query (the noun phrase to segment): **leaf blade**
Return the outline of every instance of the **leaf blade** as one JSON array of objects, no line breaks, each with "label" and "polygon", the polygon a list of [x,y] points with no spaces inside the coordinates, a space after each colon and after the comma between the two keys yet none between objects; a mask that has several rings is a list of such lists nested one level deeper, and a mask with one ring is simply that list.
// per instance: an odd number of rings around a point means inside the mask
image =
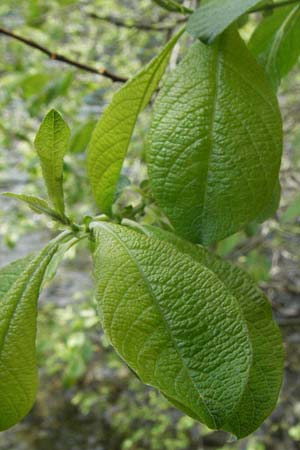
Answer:
[{"label": "leaf blade", "polygon": [[87,159],[87,171],[95,201],[102,212],[110,214],[112,204],[116,187],[124,159],[126,154],[139,112],[146,106],[156,88],[165,69],[172,49],[175,44],[183,32],[183,29],[173,37],[163,49],[160,54],[149,63],[149,65],[123,86],[114,96],[112,101],[105,110],[95,128],[88,148]]},{"label": "leaf blade", "polygon": [[259,427],[275,408],[282,382],[284,355],[280,330],[272,320],[271,307],[266,297],[255,285],[252,279],[243,271],[202,248],[184,240],[173,234],[152,226],[144,225],[144,232],[149,236],[168,241],[181,251],[188,254],[197,261],[206,264],[230,290],[239,303],[252,341],[252,363],[248,382],[240,401],[236,408],[222,428],[236,435],[240,438],[245,437]]},{"label": "leaf blade", "polygon": [[156,100],[151,128],[149,132],[147,150],[147,163],[151,187],[154,197],[180,235],[186,239],[206,245],[224,238],[234,233],[256,218],[265,208],[270,201],[278,178],[282,151],[282,125],[277,100],[263,72],[235,30],[228,30],[214,45],[206,46],[200,42],[193,45],[186,56],[165,82]]},{"label": "leaf blade", "polygon": [[44,214],[48,216],[54,220],[59,220],[61,222],[62,218],[57,212],[50,208],[48,204],[45,200],[38,197],[28,195],[24,194],[17,194],[9,192],[5,192],[0,194],[6,197],[15,199],[25,203],[35,212],[39,214]]},{"label": "leaf blade", "polygon": [[275,90],[277,90],[283,77],[288,73],[298,60],[300,53],[300,48],[299,44],[300,38],[300,5],[280,8],[271,15],[263,19],[259,26],[255,30],[248,45],[249,49],[263,66]]},{"label": "leaf blade", "polygon": [[[228,411],[233,411],[238,404],[248,381],[252,352],[246,329],[241,318],[239,307],[222,282],[218,282],[213,272],[176,249],[168,243],[148,238],[121,226],[102,224],[94,228],[97,248],[94,257],[95,276],[97,281],[97,298],[102,324],[109,339],[120,355],[144,382],[158,388],[166,396],[171,398],[211,428],[221,428],[228,418]],[[126,266],[126,276],[121,276]]]},{"label": "leaf blade", "polygon": [[66,153],[68,147],[70,135],[70,131],[68,126],[61,116],[56,110],[52,109],[45,117],[39,129],[34,142],[40,161],[44,178],[48,193],[49,198],[51,201],[55,210],[63,217],[65,210],[64,201],[63,186],[62,182],[63,176],[63,159]]},{"label": "leaf blade", "polygon": [[70,233],[64,233],[51,242],[36,256],[31,256],[14,262],[0,270],[0,281],[1,285],[0,298],[1,319],[0,324],[0,431],[5,430],[13,426],[27,414],[31,408],[35,398],[37,386],[37,373],[35,347],[37,304],[40,288],[49,263],[59,247],[60,243],[64,241]]},{"label": "leaf blade", "polygon": [[188,21],[187,30],[193,37],[198,38],[205,43],[211,43],[225,30],[236,20],[250,9],[260,2],[256,0],[240,0],[233,2],[230,0],[224,0],[221,2],[218,0],[202,0],[200,7],[191,16]]}]

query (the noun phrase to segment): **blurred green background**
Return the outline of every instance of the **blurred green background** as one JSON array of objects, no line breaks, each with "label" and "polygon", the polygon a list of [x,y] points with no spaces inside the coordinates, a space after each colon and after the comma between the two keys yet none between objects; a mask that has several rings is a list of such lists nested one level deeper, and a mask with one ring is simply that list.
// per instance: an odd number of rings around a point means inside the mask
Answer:
[{"label": "blurred green background", "polygon": [[[0,434],[0,450],[199,450],[204,449],[291,450],[300,448],[300,175],[300,64],[282,84],[279,96],[284,119],[285,145],[281,175],[282,199],[277,215],[260,226],[254,225],[218,244],[218,253],[245,268],[261,286],[272,302],[274,315],[282,330],[286,351],[285,378],[279,405],[273,414],[253,436],[240,442],[231,442],[225,433],[212,432],[176,410],[157,392],[141,384],[111,349],[101,331],[94,304],[89,254],[84,244],[70,251],[53,282],[46,286],[41,298],[38,325],[38,351],[40,384],[37,402],[28,417],[11,430]],[[76,218],[97,213],[90,194],[85,172],[85,149],[94,124],[120,84],[51,59],[36,50],[0,34],[0,191],[43,195],[45,191],[32,141],[41,119],[52,106],[58,109],[70,125],[72,132],[70,149],[65,161],[65,190],[70,213]],[[148,0],[17,0],[2,0],[0,4],[0,26],[33,40],[55,52],[98,68],[104,67],[122,76],[131,76],[155,55],[178,25],[176,16],[169,15]],[[116,208],[130,218],[149,223],[164,223],[147,190],[147,175],[144,162],[144,145],[151,108],[147,108],[139,120],[125,165]],[[0,266],[42,246],[51,233],[46,219],[32,213],[11,199],[0,197]],[[174,65],[190,41],[186,37],[176,47],[170,63]],[[247,38],[253,29],[259,14],[243,25],[242,34]]]}]

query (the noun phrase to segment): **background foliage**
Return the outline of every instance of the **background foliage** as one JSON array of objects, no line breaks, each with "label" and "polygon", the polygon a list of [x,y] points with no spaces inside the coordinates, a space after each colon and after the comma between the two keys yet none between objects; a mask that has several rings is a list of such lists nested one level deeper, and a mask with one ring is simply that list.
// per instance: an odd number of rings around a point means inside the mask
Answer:
[{"label": "background foliage", "polygon": [[[250,227],[218,244],[218,252],[247,269],[272,299],[275,316],[282,330],[287,353],[285,382],[279,407],[254,436],[237,444],[225,442],[225,434],[210,432],[173,408],[155,391],[144,387],[111,350],[101,333],[95,311],[88,274],[90,264],[85,247],[81,244],[75,264],[73,249],[68,254],[63,269],[42,296],[39,323],[39,346],[40,386],[38,402],[28,418],[12,430],[0,435],[0,450],[93,449],[230,449],[235,448],[251,450],[276,449],[297,449],[300,445],[300,401],[299,364],[300,286],[299,282],[300,236],[300,174],[300,111],[299,107],[300,75],[299,63],[280,88],[280,101],[284,115],[285,149],[281,178],[283,190],[281,206],[275,217],[256,229]],[[65,161],[65,195],[75,217],[95,213],[85,175],[85,148],[91,131],[102,110],[118,87],[106,79],[51,60],[41,53],[1,35],[0,103],[1,107],[0,134],[0,190],[40,195],[43,188],[38,159],[32,143],[40,121],[49,109],[55,107],[65,116],[72,131],[71,145]],[[2,0],[0,7],[1,25],[31,39],[52,50],[96,67],[103,66],[123,76],[131,76],[155,55],[169,37],[170,30],[139,30],[131,27],[133,23],[154,24],[163,28],[175,24],[176,19],[166,14],[149,0],[139,0],[138,5],[132,0],[95,0],[91,1],[55,0],[21,0],[13,5],[11,0]],[[39,247],[48,237],[42,226],[45,220],[36,214],[32,216],[12,199],[0,198],[0,265],[4,264]],[[146,174],[143,157],[143,148],[149,109],[140,118],[125,166],[118,207],[127,211],[128,217],[139,217],[140,207],[146,205],[146,220],[150,223],[160,220],[151,200],[137,188],[130,187],[130,182],[141,183],[147,193]],[[245,37],[249,37],[254,26],[251,22],[245,24],[242,32]],[[128,27],[117,26],[108,15],[126,22]],[[181,48],[177,46],[171,61],[172,66],[179,57]],[[259,14],[251,19],[259,20]]]}]

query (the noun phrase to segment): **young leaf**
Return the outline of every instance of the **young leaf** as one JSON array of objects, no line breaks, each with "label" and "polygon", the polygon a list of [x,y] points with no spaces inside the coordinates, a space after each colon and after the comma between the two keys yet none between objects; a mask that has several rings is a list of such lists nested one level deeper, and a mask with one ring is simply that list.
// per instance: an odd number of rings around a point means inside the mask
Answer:
[{"label": "young leaf", "polygon": [[38,197],[26,195],[24,194],[16,194],[8,192],[3,192],[5,193],[0,194],[9,198],[13,198],[23,202],[27,204],[33,211],[39,214],[44,214],[48,216],[52,219],[61,221],[63,219],[62,218],[57,212],[50,208],[48,204],[45,200]]},{"label": "young leaf", "polygon": [[[264,297],[255,291],[250,281],[239,278],[234,287],[219,273],[223,271],[214,260],[210,261],[205,252],[195,257],[179,246],[154,238],[145,236],[121,226],[101,223],[94,226],[96,249],[94,255],[94,270],[97,283],[97,298],[102,324],[107,335],[115,349],[144,382],[157,388],[183,411],[212,428],[224,428],[239,437],[248,434],[269,408],[274,406],[280,384],[282,367],[282,350],[277,329],[271,320],[270,309]],[[269,390],[270,398],[266,395],[264,399],[268,404],[263,413],[259,410],[254,419],[246,420],[252,413],[240,407],[246,394],[252,373],[254,353],[265,357],[261,367],[267,367],[266,380],[251,381],[251,388],[258,399],[263,389]],[[242,411],[241,423],[245,421],[241,427],[231,423],[231,416],[238,410]],[[265,335],[260,335],[266,326]]]},{"label": "young leaf", "polygon": [[288,73],[298,60],[300,53],[300,5],[278,8],[272,15],[265,18],[256,29],[253,34],[249,43],[249,48],[263,66],[275,90],[279,87],[282,78]]},{"label": "young leaf", "polygon": [[59,247],[60,243],[65,241],[70,234],[63,233],[42,250],[38,255],[25,258],[12,263],[0,270],[0,310],[1,314],[0,329],[0,431],[10,428],[25,416],[31,408],[34,401],[37,385],[37,374],[35,348],[36,324],[36,303],[45,272],[49,263]]},{"label": "young leaf", "polygon": [[176,12],[180,13],[185,14],[193,12],[193,10],[184,6],[173,0],[153,0],[153,1],[164,9],[172,12]]},{"label": "young leaf", "polygon": [[245,272],[201,248],[181,239],[173,234],[154,227],[145,225],[144,231],[148,236],[170,242],[180,251],[191,256],[196,261],[210,269],[233,295],[240,306],[242,314],[246,324],[252,345],[252,361],[248,381],[238,406],[232,412],[226,423],[221,427],[239,437],[243,437],[253,432],[270,414],[276,405],[277,400],[282,381],[283,367],[283,349],[280,332],[272,318],[271,309],[269,302],[262,292],[256,287],[253,281]]},{"label": "young leaf", "polygon": [[67,125],[59,113],[55,110],[51,110],[44,119],[39,129],[34,142],[41,164],[43,175],[46,185],[49,197],[55,209],[63,218],[65,209],[64,205],[63,186],[63,159],[69,144],[70,131]]},{"label": "young leaf", "polygon": [[228,0],[202,0],[199,8],[191,15],[187,26],[187,30],[193,37],[198,38],[205,43],[210,43],[243,14],[260,2],[257,0],[234,0],[236,1]]},{"label": "young leaf", "polygon": [[189,240],[206,244],[220,240],[236,232],[258,216],[270,202],[278,178],[282,149],[282,126],[277,100],[261,68],[250,53],[236,31],[231,29],[226,32],[211,47],[197,42],[190,49],[187,55],[166,80],[157,98],[150,133],[147,153],[149,176],[154,196],[179,234]]},{"label": "young leaf", "polygon": [[151,63],[122,87],[114,96],[111,102],[102,115],[94,131],[88,148],[87,161],[87,170],[95,201],[102,212],[110,214],[112,204],[116,187],[122,166],[136,122],[139,113],[146,106],[157,87],[160,80],[164,72],[173,47],[183,32],[179,31],[167,44],[158,56],[150,62]]}]

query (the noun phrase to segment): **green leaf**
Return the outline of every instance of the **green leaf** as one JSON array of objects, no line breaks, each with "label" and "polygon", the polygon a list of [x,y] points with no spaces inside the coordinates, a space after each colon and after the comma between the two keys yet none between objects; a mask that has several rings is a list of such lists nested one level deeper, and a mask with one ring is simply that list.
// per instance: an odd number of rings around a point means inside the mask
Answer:
[{"label": "green leaf", "polygon": [[42,281],[47,267],[58,248],[60,242],[66,238],[65,232],[49,244],[35,257],[31,257],[16,261],[0,270],[0,308],[1,312],[0,331],[0,431],[10,428],[25,416],[31,408],[35,397],[37,386],[37,373],[35,349],[37,302]]},{"label": "green leaf", "polygon": [[231,293],[239,304],[245,322],[247,327],[252,346],[252,359],[248,382],[238,405],[229,417],[226,424],[221,428],[234,434],[240,438],[252,433],[270,414],[276,405],[277,400],[282,381],[283,365],[283,349],[280,332],[272,318],[271,307],[266,297],[255,285],[253,281],[245,272],[214,255],[208,252],[203,248],[189,243],[170,233],[148,225],[143,227],[148,236],[164,240],[169,242],[182,252],[188,255],[211,270]]},{"label": "green leaf", "polygon": [[183,32],[181,29],[167,44],[156,58],[151,61],[147,67],[143,69],[132,79],[123,86],[114,96],[111,102],[102,115],[94,131],[89,145],[87,157],[87,170],[93,193],[96,202],[101,211],[105,213],[110,214],[112,204],[118,180],[136,122],[138,115],[145,107],[156,89],[161,78],[165,70],[172,50],[175,44]]},{"label": "green leaf", "polygon": [[77,153],[84,152],[86,149],[91,138],[91,136],[97,122],[93,120],[90,120],[85,123],[81,126],[80,126],[76,132],[72,137],[70,145],[70,152],[73,153]]},{"label": "green leaf", "polygon": [[268,203],[264,209],[255,220],[256,223],[262,223],[270,218],[275,215],[275,214],[278,209],[280,204],[281,194],[281,186],[279,180],[278,181],[275,186],[270,202]]},{"label": "green leaf", "polygon": [[172,12],[176,12],[180,13],[185,14],[193,12],[193,10],[184,6],[173,0],[153,0],[156,4],[160,6],[164,9]]},{"label": "green leaf", "polygon": [[249,48],[263,66],[275,90],[279,87],[282,78],[288,73],[298,60],[300,53],[300,5],[278,8],[271,16],[267,16],[254,31],[249,43]]},{"label": "green leaf", "polygon": [[25,203],[35,212],[39,214],[44,214],[48,216],[52,219],[61,221],[62,219],[60,215],[57,212],[50,208],[48,204],[45,200],[38,197],[26,195],[24,194],[16,194],[8,192],[1,193],[3,196],[16,199]]},{"label": "green leaf", "polygon": [[62,216],[64,216],[64,205],[63,186],[62,182],[63,178],[63,159],[69,144],[70,131],[67,125],[59,113],[55,110],[51,110],[44,119],[39,129],[34,142],[41,164],[43,175],[46,185],[49,197],[56,211]]},{"label": "green leaf", "polygon": [[5,266],[0,268],[0,306],[2,301],[2,300],[11,287],[15,282],[21,273],[26,269],[33,259],[33,255],[31,255],[20,259],[19,259]]},{"label": "green leaf", "polygon": [[210,43],[235,21],[243,14],[247,12],[251,8],[261,2],[256,0],[234,0],[236,1],[228,0],[202,0],[199,8],[190,16],[187,27],[187,31],[194,37],[199,39],[206,43]]},{"label": "green leaf", "polygon": [[[282,374],[282,348],[279,331],[272,321],[270,307],[264,297],[244,274],[201,249],[174,236],[173,243],[161,240],[160,236],[149,237],[117,225],[99,223],[93,228],[97,246],[94,255],[94,269],[97,286],[97,298],[102,324],[106,334],[119,354],[144,382],[157,388],[183,411],[214,429],[226,429],[240,438],[254,430],[270,412],[276,402]],[[250,405],[250,388],[255,404]],[[237,414],[241,415],[238,421],[233,419]]]},{"label": "green leaf", "polygon": [[166,80],[157,98],[150,132],[147,153],[149,177],[154,196],[179,234],[189,240],[206,244],[220,240],[236,232],[258,216],[270,202],[278,179],[282,150],[282,125],[277,100],[261,68],[252,56],[235,30],[228,30],[211,47],[197,42],[190,49],[187,55]]},{"label": "green leaf", "polygon": [[43,284],[43,285],[50,282],[55,276],[57,272],[59,266],[68,250],[69,250],[75,245],[79,242],[79,238],[70,234],[65,240],[65,242],[61,243],[58,248],[55,254],[52,258],[47,267],[47,269],[44,275]]}]

